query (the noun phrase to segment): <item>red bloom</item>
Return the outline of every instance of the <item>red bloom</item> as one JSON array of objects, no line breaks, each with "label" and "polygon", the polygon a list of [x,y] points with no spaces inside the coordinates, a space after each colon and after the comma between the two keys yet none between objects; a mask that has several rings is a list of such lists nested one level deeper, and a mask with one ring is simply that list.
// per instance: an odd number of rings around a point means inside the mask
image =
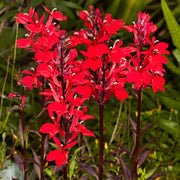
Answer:
[{"label": "red bloom", "polygon": [[33,73],[27,70],[23,71],[22,73],[28,74],[31,76],[26,76],[22,78],[22,82],[25,86],[31,90],[33,89],[33,84],[35,88],[40,87],[42,86],[41,82],[39,80],[35,71],[33,69]]},{"label": "red bloom", "polygon": [[[129,72],[127,76],[127,81],[133,83],[134,83],[134,87],[138,90],[151,86],[154,92],[155,92],[159,89],[164,91],[164,89],[163,85],[165,84],[165,80],[163,78],[163,74],[165,71],[163,68],[163,64],[167,64],[167,59],[161,54],[169,54],[169,53],[166,49],[169,45],[165,43],[155,43],[157,42],[154,36],[151,41],[150,38],[151,33],[156,31],[157,27],[151,22],[149,22],[150,19],[149,14],[139,12],[138,16],[138,20],[136,24],[133,25],[135,26],[125,27],[125,28],[134,33],[134,40],[135,44],[131,44],[136,47],[136,54],[132,56],[130,60],[128,66]],[[144,51],[142,50],[146,48],[147,49],[148,47],[148,50]]]},{"label": "red bloom", "polygon": [[163,77],[156,75],[157,76],[153,76],[152,79],[152,88],[155,94],[158,90],[158,89],[164,91],[165,91],[164,87],[163,86],[165,83],[165,81]]},{"label": "red bloom", "polygon": [[37,52],[35,55],[35,59],[39,60],[41,62],[47,63],[53,59],[55,58],[55,56],[53,51],[48,51],[46,52]]}]

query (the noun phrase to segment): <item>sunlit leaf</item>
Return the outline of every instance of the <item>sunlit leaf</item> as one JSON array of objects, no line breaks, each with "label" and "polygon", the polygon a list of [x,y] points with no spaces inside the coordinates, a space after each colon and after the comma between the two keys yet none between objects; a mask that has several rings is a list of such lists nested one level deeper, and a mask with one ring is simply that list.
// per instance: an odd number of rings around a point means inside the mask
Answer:
[{"label": "sunlit leaf", "polygon": [[174,16],[168,6],[165,0],[161,0],[161,3],[163,12],[168,28],[172,38],[173,43],[179,50],[180,48],[180,27]]}]

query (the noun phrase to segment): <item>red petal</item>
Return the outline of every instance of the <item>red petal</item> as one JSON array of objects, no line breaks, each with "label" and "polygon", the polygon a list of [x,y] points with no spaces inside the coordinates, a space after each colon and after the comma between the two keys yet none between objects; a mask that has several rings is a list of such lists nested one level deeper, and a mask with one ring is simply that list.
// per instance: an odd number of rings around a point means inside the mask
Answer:
[{"label": "red petal", "polygon": [[77,86],[75,89],[76,92],[84,97],[90,97],[92,92],[91,88],[88,86]]},{"label": "red petal", "polygon": [[49,136],[50,138],[55,136],[58,132],[58,128],[53,124],[49,123],[46,123],[42,125],[39,131],[42,133],[49,133]]},{"label": "red petal", "polygon": [[129,96],[127,92],[123,89],[118,88],[114,90],[114,94],[117,99],[123,102],[125,98],[128,98]]},{"label": "red petal", "polygon": [[108,53],[109,51],[108,47],[104,44],[99,44],[95,46],[91,46],[88,48],[87,55],[89,58],[92,58],[96,56],[98,57],[102,57],[103,55]]},{"label": "red petal", "polygon": [[30,40],[25,38],[21,38],[23,39],[18,39],[16,42],[16,43],[18,46],[18,48],[26,48],[30,46],[31,44]]},{"label": "red petal", "polygon": [[65,146],[64,149],[67,149],[76,145],[79,141],[75,141],[73,142],[72,142]]},{"label": "red petal", "polygon": [[50,61],[55,58],[54,52],[50,51],[46,51],[48,52],[37,52],[35,55],[35,59],[41,60],[42,61],[46,63]]},{"label": "red petal", "polygon": [[46,159],[48,160],[46,161],[54,161],[57,157],[58,156],[62,155],[61,154],[61,151],[59,150],[54,150],[52,151],[48,154]]},{"label": "red petal", "polygon": [[53,139],[56,145],[61,149],[62,149],[60,141],[55,137],[53,137]]},{"label": "red petal", "polygon": [[168,48],[169,44],[162,42],[159,43],[154,46],[154,50],[155,49],[159,50],[157,52],[161,54],[169,54],[169,51],[165,50]]},{"label": "red petal", "polygon": [[46,64],[40,64],[37,68],[37,75],[40,76],[44,76],[46,78],[51,77],[52,73],[53,70],[51,66]]},{"label": "red petal", "polygon": [[91,115],[85,115],[82,117],[79,118],[84,121],[88,119],[95,119],[95,117]]},{"label": "red petal", "polygon": [[61,151],[56,160],[56,164],[58,168],[59,167],[64,163],[66,163],[67,165],[68,161],[68,152],[67,151],[63,151],[62,153]]},{"label": "red petal", "polygon": [[84,67],[86,68],[90,68],[94,71],[97,69],[102,67],[102,62],[100,58],[95,58],[97,59],[86,59],[84,63]]},{"label": "red petal", "polygon": [[32,90],[32,84],[34,84],[35,83],[34,78],[30,76],[27,76],[22,78],[22,83],[28,88]]},{"label": "red petal", "polygon": [[41,31],[40,27],[35,24],[29,24],[25,26],[28,30],[35,33],[39,33]]},{"label": "red petal", "polygon": [[67,19],[67,17],[63,17],[63,14],[60,12],[56,11],[52,13],[53,18],[54,18],[59,21],[62,21]]},{"label": "red petal", "polygon": [[61,104],[60,102],[54,101],[50,103],[47,108],[49,110],[47,111],[54,112],[55,112],[60,116],[65,113],[67,112],[67,104]]},{"label": "red petal", "polygon": [[84,136],[94,136],[95,138],[95,134],[91,131],[87,129],[84,128],[81,132]]},{"label": "red petal", "polygon": [[163,77],[159,76],[154,76],[152,79],[152,88],[155,94],[158,90],[158,89],[164,91],[165,91],[164,87],[163,86],[165,83],[165,81]]},{"label": "red petal", "polygon": [[30,18],[26,15],[22,13],[18,13],[17,16],[18,14],[18,19],[17,17],[16,22],[23,24],[25,24],[29,22],[30,20]]}]

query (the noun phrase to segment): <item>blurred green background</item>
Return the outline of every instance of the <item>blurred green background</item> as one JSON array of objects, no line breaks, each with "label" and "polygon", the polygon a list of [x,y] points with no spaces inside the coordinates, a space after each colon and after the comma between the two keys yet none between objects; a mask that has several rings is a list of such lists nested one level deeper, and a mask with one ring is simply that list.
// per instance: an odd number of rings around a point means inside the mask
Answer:
[{"label": "blurred green background", "polygon": [[[77,31],[84,27],[83,21],[78,18],[78,12],[87,8],[91,5],[102,10],[103,14],[107,13],[111,13],[113,18],[120,19],[122,18],[125,23],[129,25],[136,21],[138,12],[142,11],[150,14],[151,19],[158,27],[158,31],[153,35],[160,41],[169,43],[169,47],[170,55],[167,56],[168,64],[164,66],[166,70],[165,79],[166,79],[165,92],[159,92],[155,94],[149,88],[143,92],[142,119],[142,126],[152,122],[158,122],[146,132],[141,139],[141,143],[144,144],[151,138],[156,138],[148,147],[154,149],[147,161],[146,174],[156,167],[160,173],[166,171],[170,172],[163,179],[180,179],[180,132],[179,128],[180,108],[180,29],[179,25],[180,17],[180,0],[121,0],[64,0],[0,0],[0,92],[1,96],[0,101],[0,169],[5,168],[4,163],[7,159],[13,159],[10,150],[15,148],[21,151],[21,138],[18,132],[20,116],[20,112],[18,109],[19,100],[9,100],[8,95],[11,91],[21,92],[21,88],[16,85],[15,77],[19,71],[35,66],[33,59],[33,53],[20,49],[16,49],[15,40],[24,37],[25,29],[20,25],[18,27],[14,20],[18,12],[28,12],[30,7],[35,7],[39,15],[43,15],[43,8],[41,4],[44,4],[49,10],[56,8],[69,18],[67,22],[61,22],[61,28],[72,34],[72,31]],[[130,91],[130,89],[127,89],[131,96],[122,104],[112,97],[109,103],[105,108],[104,121],[104,137],[106,144],[106,154],[109,159],[114,159],[110,153],[116,147],[111,144],[121,144],[128,148],[133,147],[130,129],[129,119],[130,115],[134,120],[136,119],[137,101]],[[41,100],[38,94],[38,90],[36,89],[31,92],[25,92],[28,98],[25,108],[25,112],[26,126],[30,129],[39,130],[40,124],[40,120],[37,116],[41,110]],[[87,138],[86,145],[87,149],[86,153],[90,156],[97,156],[99,123],[98,122],[98,109],[92,100],[88,104],[88,112],[97,118],[94,120],[89,120],[86,125],[90,129],[96,134],[96,138]],[[27,145],[29,156],[33,155],[30,147],[36,148],[36,152],[38,153],[39,142],[36,134],[29,133]],[[113,38],[122,39],[125,45],[132,42],[132,36],[123,29]],[[114,174],[120,169],[112,165],[107,167],[106,172]],[[112,136],[116,123],[118,127],[114,137]],[[12,107],[16,110],[7,113],[7,109]],[[121,127],[126,126],[126,128]]]}]

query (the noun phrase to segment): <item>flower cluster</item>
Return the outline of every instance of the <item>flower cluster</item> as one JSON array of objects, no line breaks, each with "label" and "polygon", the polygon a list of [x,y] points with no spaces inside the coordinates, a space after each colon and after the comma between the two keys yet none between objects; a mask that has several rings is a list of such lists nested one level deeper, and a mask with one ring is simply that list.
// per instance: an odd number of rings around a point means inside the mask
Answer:
[{"label": "flower cluster", "polygon": [[168,46],[168,43],[158,42],[153,35],[152,40],[150,40],[150,35],[157,30],[157,27],[151,22],[149,22],[150,19],[149,14],[139,12],[138,16],[138,20],[135,24],[128,27],[124,27],[130,32],[134,32],[134,41],[131,45],[135,48],[129,61],[128,69],[127,82],[133,83],[135,89],[138,90],[144,89],[148,87],[152,87],[154,93],[158,91],[158,89],[164,91],[164,87],[165,81],[163,77],[163,72],[165,72],[165,70],[162,65],[167,63],[167,59],[161,54],[168,54],[170,53],[166,50]]},{"label": "flower cluster", "polygon": [[94,11],[92,6],[90,6],[90,12],[85,10],[80,12],[79,15],[82,20],[84,20],[87,30],[81,30],[78,32],[74,32],[74,36],[71,37],[71,48],[79,44],[83,44],[87,46],[87,51],[79,51],[85,56],[85,60],[81,62],[81,66],[84,72],[91,83],[89,86],[91,87],[92,95],[98,102],[105,103],[110,97],[113,94],[121,101],[128,97],[128,93],[124,89],[124,85],[126,81],[127,69],[126,71],[127,66],[127,62],[125,58],[129,53],[130,49],[121,47],[123,41],[115,42],[111,47],[111,38],[113,34],[117,34],[117,32],[122,28],[124,24],[122,21],[122,19],[116,20],[112,18],[111,14],[106,14],[104,18],[101,12],[98,8]]},{"label": "flower cluster", "polygon": [[67,19],[59,12],[54,10],[50,12],[47,8],[43,8],[50,14],[48,20],[44,25],[43,21],[46,15],[43,15],[39,20],[37,13],[35,13],[33,8],[31,8],[28,14],[19,13],[16,21],[19,23],[24,24],[29,33],[26,38],[19,39],[17,42],[19,48],[25,48],[29,49],[35,53],[34,59],[37,64],[37,68],[31,68],[33,71],[25,70],[21,72],[27,75],[22,78],[22,82],[25,87],[31,90],[38,87],[41,89],[40,95],[46,97],[47,107],[48,113],[53,123],[46,123],[41,126],[40,131],[42,133],[49,133],[49,138],[53,139],[58,148],[58,149],[50,152],[47,156],[47,160],[51,161],[55,160],[58,167],[64,163],[68,163],[68,153],[67,149],[76,145],[78,141],[75,140],[78,134],[81,133],[86,136],[94,136],[94,133],[85,128],[84,121],[95,117],[90,115],[86,115],[87,109],[84,105],[84,101],[89,98],[89,94],[87,95],[83,94],[81,97],[80,81],[82,81],[81,74],[76,73],[76,64],[79,64],[74,60],[77,55],[77,49],[70,49],[69,37],[66,31],[60,30],[60,26],[55,26],[53,19],[60,21]]},{"label": "flower cluster", "polygon": [[[84,121],[95,117],[90,115],[86,115],[87,109],[84,105],[84,102],[93,96],[99,104],[103,104],[107,102],[112,94],[119,100],[123,102],[125,98],[128,98],[128,94],[124,88],[126,82],[133,83],[134,88],[139,91],[148,87],[152,87],[154,93],[158,90],[164,90],[165,81],[163,77],[164,70],[162,65],[168,62],[162,54],[168,54],[167,48],[168,44],[162,42],[158,43],[154,36],[151,40],[150,37],[151,33],[155,32],[157,28],[150,20],[149,15],[141,12],[138,15],[138,22],[130,26],[125,26],[122,19],[116,20],[112,18],[111,14],[106,14],[104,18],[99,8],[94,11],[93,6],[89,6],[90,11],[84,10],[79,13],[79,17],[84,20],[86,28],[74,33],[74,35],[69,36],[66,31],[60,29],[59,25],[56,26],[53,20],[62,21],[68,19],[59,12],[54,10],[50,11],[45,7],[44,8],[49,15],[47,22],[43,23],[45,16],[44,14],[40,19],[33,8],[30,9],[28,14],[18,13],[17,22],[24,25],[29,32],[26,37],[18,40],[17,43],[19,48],[27,48],[35,53],[34,59],[37,64],[37,68],[31,68],[31,71],[25,69],[22,73],[27,75],[22,78],[22,82],[25,87],[31,90],[38,87],[41,91],[40,94],[46,98],[48,114],[53,122],[43,124],[40,129],[40,133],[48,133],[50,138],[52,138],[58,148],[47,155],[47,161],[55,161],[58,167],[64,163],[68,163],[68,148],[75,146],[77,143],[76,138],[79,132],[86,136],[94,136],[93,132],[85,128]],[[112,35],[115,35],[122,27],[134,33],[134,43],[124,48],[122,40],[112,41]],[[80,44],[86,45],[86,49],[79,52],[86,58],[75,61],[78,53],[75,47]]]}]

